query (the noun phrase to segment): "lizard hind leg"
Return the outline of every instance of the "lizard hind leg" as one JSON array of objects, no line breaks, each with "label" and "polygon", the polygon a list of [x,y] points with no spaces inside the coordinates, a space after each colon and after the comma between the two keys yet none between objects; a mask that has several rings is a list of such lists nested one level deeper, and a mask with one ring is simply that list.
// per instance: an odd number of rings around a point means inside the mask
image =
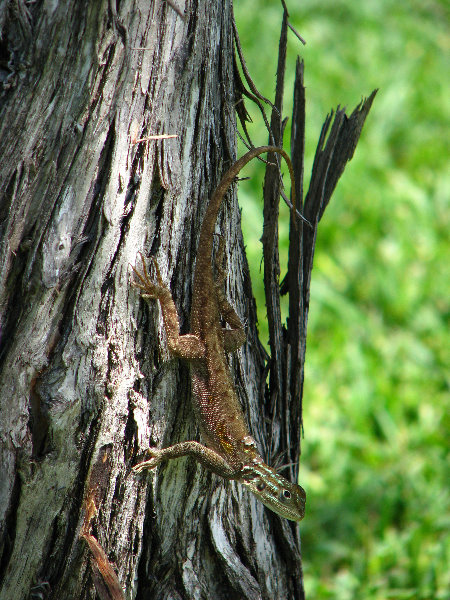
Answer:
[{"label": "lizard hind leg", "polygon": [[225,242],[223,236],[219,236],[219,244],[215,258],[215,268],[216,272],[215,283],[215,293],[217,298],[220,314],[227,324],[232,329],[222,328],[224,343],[224,348],[225,352],[232,352],[236,350],[245,343],[246,337],[244,327],[234,308],[228,301],[225,295],[225,252]]}]

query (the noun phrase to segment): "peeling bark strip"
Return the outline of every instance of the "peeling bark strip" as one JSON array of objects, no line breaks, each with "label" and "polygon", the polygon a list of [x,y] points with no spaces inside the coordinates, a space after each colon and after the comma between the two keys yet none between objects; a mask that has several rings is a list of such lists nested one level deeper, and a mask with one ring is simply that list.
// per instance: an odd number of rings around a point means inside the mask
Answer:
[{"label": "peeling bark strip", "polygon": [[[186,461],[164,467],[151,481],[140,481],[130,472],[140,448],[196,438],[197,427],[190,409],[187,368],[168,358],[158,308],[145,308],[129,285],[130,269],[139,251],[156,256],[180,309],[182,329],[186,331],[198,230],[206,203],[224,171],[235,159],[235,72],[233,66],[233,32],[230,2],[152,0],[28,2],[12,0],[0,3],[0,600],[51,599],[88,599],[121,587],[128,598],[299,598],[303,596],[298,530],[272,516],[234,483],[224,484]],[[230,193],[217,226],[227,240],[228,266],[227,294],[240,316],[248,321],[248,343],[233,364],[236,385],[258,447],[266,451],[268,410],[263,404],[266,356],[256,336],[256,320],[235,195]],[[286,439],[296,440],[300,420],[283,424]],[[98,458],[108,448],[107,468]],[[132,144],[155,135],[165,139]],[[281,428],[275,411],[274,432]],[[101,568],[113,588],[108,591]]]},{"label": "peeling bark strip", "polygon": [[92,576],[96,590],[100,600],[126,600],[116,574],[103,549],[94,536],[86,533],[82,535],[89,547],[92,554],[91,562]]},{"label": "peeling bark strip", "polygon": [[95,588],[101,600],[124,600],[124,595],[116,574],[105,552],[97,540],[92,534],[92,522],[97,514],[106,493],[111,471],[110,455],[111,451],[111,447],[105,447],[100,449],[98,457],[92,468],[89,480],[84,507],[85,513],[83,525],[79,536],[86,541],[92,554],[91,561],[92,574]]}]

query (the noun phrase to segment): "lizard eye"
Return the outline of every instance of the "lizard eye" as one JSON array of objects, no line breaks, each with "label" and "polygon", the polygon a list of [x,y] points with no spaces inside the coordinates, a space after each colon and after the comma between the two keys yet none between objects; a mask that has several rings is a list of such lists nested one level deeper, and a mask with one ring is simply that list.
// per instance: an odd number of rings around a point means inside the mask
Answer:
[{"label": "lizard eye", "polygon": [[289,490],[285,489],[284,491],[283,489],[283,495],[285,499],[289,499],[291,498],[291,494]]},{"label": "lizard eye", "polygon": [[266,488],[266,484],[262,481],[259,481],[256,487],[257,487],[257,490],[261,492]]}]

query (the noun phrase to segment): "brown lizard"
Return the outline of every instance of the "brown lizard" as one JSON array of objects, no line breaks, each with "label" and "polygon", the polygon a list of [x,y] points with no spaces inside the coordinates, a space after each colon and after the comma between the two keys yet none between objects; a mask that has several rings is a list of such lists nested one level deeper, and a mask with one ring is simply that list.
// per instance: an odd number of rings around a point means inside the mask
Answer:
[{"label": "brown lizard", "polygon": [[[265,463],[257,450],[255,441],[249,434],[228,367],[225,354],[237,350],[246,340],[244,328],[236,312],[226,299],[223,286],[225,277],[222,265],[223,249],[222,237],[217,254],[216,265],[218,276],[214,281],[212,263],[213,236],[218,212],[227,189],[244,166],[255,157],[263,153],[272,152],[280,154],[287,162],[291,178],[293,211],[295,207],[292,166],[288,155],[280,147],[264,146],[252,149],[243,156],[226,172],[210,200],[201,227],[195,271],[191,315],[191,334],[180,335],[178,315],[169,289],[162,279],[157,264],[154,260],[157,284],[151,282],[142,256],[143,273],[132,268],[137,278],[133,283],[139,289],[144,299],[156,299],[160,301],[169,350],[172,355],[191,361],[192,367],[191,373],[194,396],[194,404],[206,446],[194,441],[181,442],[163,449],[148,449],[151,458],[134,466],[133,471],[138,473],[146,469],[153,469],[163,460],[190,455],[214,472],[229,480],[237,480],[245,486],[270,509],[282,516],[298,522],[304,517],[306,492],[299,485],[290,482]],[[220,317],[232,328],[228,329],[222,327]]]}]

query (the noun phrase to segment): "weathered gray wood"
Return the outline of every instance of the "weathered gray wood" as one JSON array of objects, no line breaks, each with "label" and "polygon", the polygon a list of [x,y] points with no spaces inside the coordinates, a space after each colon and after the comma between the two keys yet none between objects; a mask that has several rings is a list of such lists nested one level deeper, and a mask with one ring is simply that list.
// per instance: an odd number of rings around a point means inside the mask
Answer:
[{"label": "weathered gray wood", "polygon": [[[129,598],[298,598],[300,562],[292,527],[267,511],[236,483],[226,483],[186,459],[169,462],[148,479],[134,476],[129,470],[148,443],[162,445],[199,436],[190,405],[188,368],[168,356],[158,306],[148,308],[129,285],[130,267],[139,251],[156,256],[173,293],[186,330],[198,228],[208,197],[235,154],[231,3],[187,2],[185,21],[165,1],[47,0],[35,4],[14,0],[0,5],[3,62],[0,95],[0,451],[0,600],[20,600],[41,594],[49,598],[95,598],[87,545],[78,537],[83,523],[83,500],[92,465],[106,448],[110,457],[108,482],[94,529]],[[266,433],[258,405],[264,385],[264,355],[255,333],[255,315],[235,196],[231,193],[220,228],[226,238],[229,255],[228,293],[248,326],[249,342],[233,360],[238,388],[256,440],[263,445]],[[177,139],[133,143],[149,134],[177,134]]]}]

